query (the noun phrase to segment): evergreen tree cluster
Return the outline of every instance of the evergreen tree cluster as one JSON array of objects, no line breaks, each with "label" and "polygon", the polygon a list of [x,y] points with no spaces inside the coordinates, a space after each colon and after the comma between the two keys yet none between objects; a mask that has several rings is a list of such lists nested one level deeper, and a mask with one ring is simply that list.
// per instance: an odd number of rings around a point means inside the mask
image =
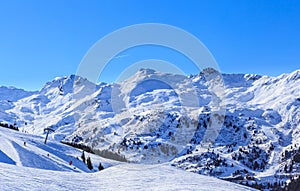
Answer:
[{"label": "evergreen tree cluster", "polygon": [[74,147],[90,153],[95,154],[93,150],[91,149],[93,148],[89,148],[91,147],[85,145],[72,142],[69,142],[61,141],[61,143]]},{"label": "evergreen tree cluster", "polygon": [[295,190],[295,191],[300,189],[300,178],[298,177],[294,178],[293,176],[290,180],[290,183],[286,186],[285,186],[283,190],[285,191],[290,190]]},{"label": "evergreen tree cluster", "polygon": [[249,145],[247,146],[240,147],[238,151],[234,152],[231,156],[233,160],[235,160],[239,161],[248,167],[254,170],[264,170],[268,162],[270,154],[271,154],[269,150],[266,151],[255,145]]},{"label": "evergreen tree cluster", "polygon": [[0,122],[0,126],[6,128],[14,130],[19,131],[19,130],[16,124],[12,125],[11,123],[10,125],[6,123]]},{"label": "evergreen tree cluster", "polygon": [[[196,154],[192,156],[189,156],[187,157],[172,163],[172,166],[176,166],[183,169],[187,170],[187,168],[185,165],[186,163],[190,163],[197,164],[197,173],[202,174],[208,174],[214,176],[215,176],[219,173],[221,173],[217,171],[217,169],[228,168],[226,167],[231,168],[230,164],[228,164],[228,162],[225,158],[221,157],[217,152],[216,154],[213,150],[204,153]],[[222,168],[217,168],[220,167]]]},{"label": "evergreen tree cluster", "polygon": [[244,181],[235,182],[237,183],[254,188],[259,190],[278,191],[299,191],[300,189],[300,180],[299,175],[292,175],[288,178],[288,182],[286,178],[280,178],[274,182],[258,182],[257,180],[253,181],[248,181],[242,180]]},{"label": "evergreen tree cluster", "polygon": [[295,145],[293,146],[295,147],[291,146],[286,150],[283,151],[281,155],[281,160],[283,163],[285,165],[280,168],[282,169],[279,169],[279,172],[284,173],[290,173],[294,172],[293,169],[299,169],[300,165],[300,148]]},{"label": "evergreen tree cluster", "polygon": [[[94,169],[91,159],[88,155],[87,159],[85,156],[85,152],[83,150],[81,157],[82,161],[86,164],[89,169],[92,170]],[[100,161],[98,168],[99,171],[103,170],[104,168],[101,162]]]}]

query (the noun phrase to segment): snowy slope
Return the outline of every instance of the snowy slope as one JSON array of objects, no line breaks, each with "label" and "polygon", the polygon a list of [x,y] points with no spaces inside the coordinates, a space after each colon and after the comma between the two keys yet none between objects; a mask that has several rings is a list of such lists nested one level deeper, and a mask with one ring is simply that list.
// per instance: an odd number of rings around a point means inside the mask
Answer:
[{"label": "snowy slope", "polygon": [[216,178],[204,176],[186,172],[167,166],[157,166],[149,168],[147,166],[127,165],[114,166],[97,173],[89,174],[66,172],[48,171],[30,168],[20,167],[0,163],[0,189],[4,191],[19,190],[52,190],[50,191],[57,190],[57,191],[64,190],[89,190],[93,191],[98,190],[190,190],[205,191],[209,190],[228,191],[237,190],[239,191],[254,190],[249,188],[232,183],[216,179]]},{"label": "snowy slope", "polygon": [[[84,163],[80,159],[82,152],[81,150],[73,148],[57,142],[48,141],[47,144],[44,144],[44,137],[23,133],[3,128],[0,128],[0,138],[1,142],[0,147],[0,163],[5,163],[13,165],[20,167],[27,167],[46,170],[59,171],[82,172],[91,172]],[[92,154],[89,154],[96,170],[100,161],[104,167],[108,167],[119,163],[111,161]],[[68,164],[72,160],[72,165]]]},{"label": "snowy slope", "polygon": [[36,92],[25,91],[25,90],[12,87],[8,87],[0,86],[0,117],[1,121],[8,121],[12,123],[16,120],[16,115],[13,113],[6,112],[6,110],[8,110],[14,107],[14,102],[15,102],[21,99],[32,95],[36,93]]},{"label": "snowy slope", "polygon": [[[231,183],[213,178],[185,172],[171,167],[167,164],[163,165],[142,165],[124,164],[108,160],[95,155],[89,154],[94,162],[94,166],[101,161],[105,168],[104,170],[96,173],[84,173],[91,172],[84,163],[76,158],[81,155],[81,151],[59,143],[49,141],[47,145],[43,144],[43,137],[22,133],[2,128],[0,128],[0,138],[1,142],[0,149],[0,190],[4,191],[19,190],[115,190],[188,190],[205,190],[215,188],[222,184],[222,190],[251,190],[251,189]],[[73,164],[69,165],[69,160],[73,160]]]},{"label": "snowy slope", "polygon": [[[282,176],[282,181],[286,182],[291,174],[300,172],[300,163],[294,162],[300,146],[300,70],[274,77],[251,74],[219,74],[210,68],[196,75],[186,76],[162,73],[147,69],[142,69],[124,82],[109,84],[94,84],[80,77],[74,75],[55,79],[51,82],[47,83],[41,91],[32,93],[22,98],[17,98],[13,101],[3,99],[0,103],[0,121],[11,124],[16,123],[20,130],[26,132],[44,136],[44,128],[50,127],[56,131],[50,134],[50,139],[85,145],[89,147],[102,156],[123,161],[129,161],[139,163],[160,163],[171,161],[172,165],[193,172],[214,176],[225,179],[235,179],[239,183],[246,183],[237,179],[249,177],[259,183],[266,184],[265,178],[270,182],[277,181],[275,174]],[[205,136],[205,133],[213,127],[220,125],[220,129]],[[208,148],[202,142],[211,143]]]},{"label": "snowy slope", "polygon": [[4,100],[13,102],[23,98],[26,97],[27,97],[35,93],[37,92],[35,92],[25,91],[25,90],[12,87],[8,87],[0,86],[0,99],[1,101]]},{"label": "snowy slope", "polygon": [[115,166],[96,173],[90,174],[76,173],[68,172],[48,171],[31,168],[13,166],[0,163],[0,189],[4,191],[17,190],[66,190],[195,190],[202,191],[212,190],[229,191],[236,190],[241,191],[252,190],[252,189],[211,177],[204,176],[186,172],[167,166],[157,166],[153,167],[132,165],[127,165]]}]

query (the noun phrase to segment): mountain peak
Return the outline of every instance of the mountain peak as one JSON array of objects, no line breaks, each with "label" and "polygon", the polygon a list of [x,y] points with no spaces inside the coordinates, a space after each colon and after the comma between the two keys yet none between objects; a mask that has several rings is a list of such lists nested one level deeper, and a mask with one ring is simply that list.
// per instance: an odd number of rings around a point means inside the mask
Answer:
[{"label": "mountain peak", "polygon": [[44,94],[48,94],[50,92],[55,94],[59,93],[60,95],[64,94],[73,93],[74,87],[78,88],[78,87],[82,86],[87,87],[92,87],[89,89],[96,89],[97,85],[89,81],[85,78],[72,74],[72,75],[60,77],[57,77],[53,80],[51,82],[47,82],[41,90],[40,93]]},{"label": "mountain peak", "polygon": [[299,80],[300,78],[300,70],[297,70],[293,72],[288,75],[288,79],[291,80]]},{"label": "mountain peak", "polygon": [[137,73],[145,74],[146,75],[150,74],[154,74],[156,71],[153,69],[146,68],[142,68],[138,70]]}]

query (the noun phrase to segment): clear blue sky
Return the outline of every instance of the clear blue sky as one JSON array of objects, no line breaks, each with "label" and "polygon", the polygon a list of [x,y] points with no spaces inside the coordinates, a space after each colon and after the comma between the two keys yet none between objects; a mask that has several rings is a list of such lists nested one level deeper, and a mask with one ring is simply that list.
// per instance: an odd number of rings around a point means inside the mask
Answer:
[{"label": "clear blue sky", "polygon": [[[300,1],[294,0],[274,0],[270,1],[254,0],[234,0],[214,1],[210,0],[204,1],[199,0],[189,1],[163,0],[135,1],[73,0],[19,0],[0,0],[0,66],[1,70],[0,85],[21,87],[30,90],[36,90],[41,88],[45,82],[52,80],[54,77],[74,74],[81,60],[91,46],[105,35],[119,28],[138,23],[162,23],[177,26],[191,33],[201,40],[208,48],[216,59],[223,73],[254,73],[270,75],[277,75],[295,70],[300,68]],[[141,52],[145,56],[141,59],[150,58],[160,59],[156,53],[160,51],[159,48],[151,51],[136,51],[136,56],[134,52],[109,64],[100,80],[109,82],[115,79],[114,75],[119,68],[118,64],[140,59]],[[177,65],[187,73],[198,73],[190,64]]]}]

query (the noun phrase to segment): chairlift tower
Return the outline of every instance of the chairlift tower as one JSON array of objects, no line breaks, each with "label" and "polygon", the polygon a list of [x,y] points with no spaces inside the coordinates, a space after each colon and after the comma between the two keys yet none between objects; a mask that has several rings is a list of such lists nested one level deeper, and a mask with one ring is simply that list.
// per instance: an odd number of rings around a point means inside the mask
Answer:
[{"label": "chairlift tower", "polygon": [[54,132],[54,130],[52,128],[48,127],[43,130],[48,132],[47,133],[45,139],[44,144],[46,144],[48,137],[49,132]]}]

